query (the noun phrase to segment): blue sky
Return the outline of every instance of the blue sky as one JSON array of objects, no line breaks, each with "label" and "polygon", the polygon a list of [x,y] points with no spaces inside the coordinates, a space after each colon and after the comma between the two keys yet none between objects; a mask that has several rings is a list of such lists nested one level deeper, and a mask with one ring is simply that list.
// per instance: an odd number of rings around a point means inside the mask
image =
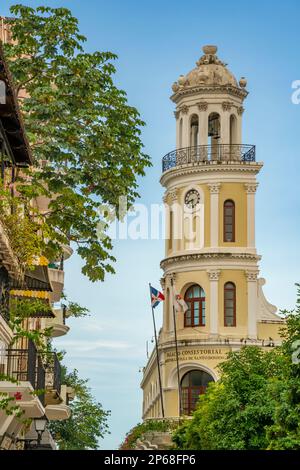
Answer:
[{"label": "blue sky", "polygon": [[[300,281],[300,253],[299,246],[300,212],[299,184],[300,164],[299,140],[300,132],[300,105],[291,104],[292,82],[300,78],[299,31],[300,2],[296,1],[274,2],[261,0],[244,3],[233,0],[208,2],[191,0],[187,3],[177,0],[155,1],[116,0],[112,1],[88,0],[28,1],[24,4],[31,6],[43,5],[68,7],[79,20],[82,33],[88,37],[87,50],[109,50],[118,54],[116,83],[127,92],[130,105],[136,106],[147,124],[142,134],[146,152],[152,156],[153,166],[140,181],[141,203],[160,202],[163,191],[159,184],[162,156],[175,147],[175,122],[172,103],[169,99],[172,84],[179,76],[191,70],[202,53],[200,48],[205,44],[215,44],[219,47],[218,56],[227,62],[237,77],[247,76],[249,95],[245,103],[243,143],[257,144],[257,159],[266,163],[259,177],[260,184],[256,200],[256,228],[258,253],[262,254],[261,275],[267,279],[265,290],[268,300],[281,308],[292,308],[295,302],[295,282]],[[89,318],[69,320],[71,330],[67,336],[55,341],[56,346],[67,350],[66,362],[68,366],[77,368],[83,377],[89,377],[94,394],[104,407],[112,411],[110,422],[111,433],[101,444],[102,448],[115,448],[122,440],[126,432],[141,419],[140,367],[146,362],[146,340],[151,339],[152,333],[148,286],[149,281],[158,286],[161,273],[159,263],[164,254],[164,241],[129,241],[115,242],[114,253],[118,260],[116,265],[117,275],[108,277],[104,283],[91,284],[80,272],[81,262],[75,255],[66,264],[66,292],[70,298],[88,307],[92,313]],[[0,15],[7,15],[9,6],[17,2],[1,2]]]}]

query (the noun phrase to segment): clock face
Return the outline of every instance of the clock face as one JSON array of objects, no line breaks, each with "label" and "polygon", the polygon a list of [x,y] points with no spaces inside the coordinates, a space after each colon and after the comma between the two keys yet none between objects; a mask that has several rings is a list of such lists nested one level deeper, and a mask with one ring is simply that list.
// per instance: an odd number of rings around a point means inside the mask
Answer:
[{"label": "clock face", "polygon": [[200,200],[200,196],[197,190],[193,189],[189,191],[188,191],[186,195],[185,196],[185,204],[188,208],[193,209],[195,208],[198,203],[199,205]]}]

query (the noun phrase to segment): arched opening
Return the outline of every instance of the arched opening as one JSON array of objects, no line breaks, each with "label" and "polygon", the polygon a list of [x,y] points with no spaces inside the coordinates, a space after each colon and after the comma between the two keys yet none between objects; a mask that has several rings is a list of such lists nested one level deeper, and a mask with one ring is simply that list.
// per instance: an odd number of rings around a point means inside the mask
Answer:
[{"label": "arched opening", "polygon": [[235,327],[236,325],[236,288],[235,284],[231,282],[227,282],[224,286],[224,326],[227,327]]},{"label": "arched opening", "polygon": [[181,381],[182,410],[185,415],[189,415],[195,410],[199,396],[199,395],[204,394],[209,383],[214,381],[213,377],[208,373],[204,371],[200,370],[191,370],[184,375]]},{"label": "arched opening", "polygon": [[208,120],[208,134],[209,140],[208,142],[211,147],[210,149],[211,155],[211,160],[218,160],[219,158],[219,140],[221,136],[221,126],[220,115],[214,112],[209,115]]},{"label": "arched opening", "polygon": [[238,143],[237,140],[237,120],[236,116],[232,114],[230,117],[230,160],[239,160],[240,158],[240,150],[236,144]]},{"label": "arched opening", "polygon": [[179,124],[179,148],[182,148],[182,144],[183,128],[183,120],[181,117]]},{"label": "arched opening", "polygon": [[185,301],[189,309],[185,312],[184,319],[184,327],[194,327],[205,326],[205,312],[206,308],[205,301],[205,293],[201,286],[195,284],[188,288],[185,294]]},{"label": "arched opening", "polygon": [[199,130],[199,120],[197,115],[193,115],[191,116],[190,125],[190,146],[193,147],[197,147],[199,144],[198,140]]},{"label": "arched opening", "polygon": [[224,233],[223,238],[224,242],[235,242],[235,205],[234,201],[230,200],[226,200],[224,203],[223,213]]}]

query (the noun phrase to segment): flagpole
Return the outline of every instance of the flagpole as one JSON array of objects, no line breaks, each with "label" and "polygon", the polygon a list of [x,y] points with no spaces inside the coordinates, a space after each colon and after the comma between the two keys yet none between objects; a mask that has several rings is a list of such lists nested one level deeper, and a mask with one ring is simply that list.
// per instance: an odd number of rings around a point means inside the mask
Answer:
[{"label": "flagpole", "polygon": [[157,335],[156,326],[155,320],[154,309],[152,305],[151,286],[151,283],[149,283],[150,297],[150,302],[152,311],[152,315],[154,331],[155,340],[156,352],[157,364],[158,370],[159,386],[160,390],[161,406],[162,415],[163,419],[165,417],[163,399],[162,386],[161,375],[159,358],[158,345]]},{"label": "flagpole", "polygon": [[175,346],[176,356],[177,376],[178,387],[179,403],[179,417],[181,416],[182,408],[182,397],[180,380],[179,363],[178,345],[177,338],[177,333],[176,320],[174,302],[174,292],[173,279],[171,279],[172,293],[172,298],[173,314],[174,334]]}]

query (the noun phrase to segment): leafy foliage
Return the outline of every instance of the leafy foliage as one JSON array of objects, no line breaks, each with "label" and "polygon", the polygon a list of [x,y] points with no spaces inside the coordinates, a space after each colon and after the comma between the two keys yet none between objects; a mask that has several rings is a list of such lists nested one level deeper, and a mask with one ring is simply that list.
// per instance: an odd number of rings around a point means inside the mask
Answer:
[{"label": "leafy foliage", "polygon": [[125,450],[134,449],[136,445],[137,440],[141,438],[143,434],[149,431],[154,431],[165,432],[173,430],[177,427],[177,423],[172,422],[168,420],[149,420],[138,424],[127,433],[124,442],[120,446],[119,450]]},{"label": "leafy foliage", "polygon": [[92,281],[103,280],[106,272],[114,272],[112,264],[114,259],[111,254],[112,244],[105,231],[109,219],[98,210],[102,203],[117,207],[120,196],[127,197],[130,206],[137,197],[137,177],[144,175],[145,167],[150,166],[149,157],[142,152],[141,128],[144,124],[135,108],[128,105],[125,92],[117,88],[113,81],[115,53],[107,52],[84,53],[83,44],[86,38],[79,34],[78,23],[69,10],[62,8],[38,7],[36,9],[20,5],[11,6],[11,12],[15,17],[10,23],[14,44],[5,44],[5,51],[20,99],[27,131],[36,162],[39,166],[31,176],[32,185],[23,189],[31,193],[29,197],[43,195],[49,198],[49,211],[45,215],[49,231],[50,246],[56,247],[71,240],[77,245],[77,251],[86,263],[82,270]]},{"label": "leafy foliage", "polygon": [[299,355],[300,337],[300,289],[298,284],[298,297],[295,311],[287,312],[286,324],[281,333],[283,340],[282,345],[267,352],[256,346],[243,347],[240,351],[230,353],[227,361],[221,364],[221,378],[218,382],[210,384],[205,395],[200,396],[197,408],[191,419],[183,423],[173,435],[173,439],[178,449],[209,450],[221,449],[226,450],[290,449],[300,449],[300,364],[292,359],[295,358],[295,346],[299,347],[297,351]]},{"label": "leafy foliage", "polygon": [[49,426],[50,430],[58,445],[60,450],[94,450],[99,448],[99,441],[108,431],[107,418],[111,412],[104,411],[101,404],[95,401],[87,385],[87,381],[79,378],[77,370],[71,372],[67,372],[66,368],[64,368],[63,383],[73,388],[75,392],[75,399],[69,403],[71,410],[71,416],[68,420],[62,421],[51,421]]}]

